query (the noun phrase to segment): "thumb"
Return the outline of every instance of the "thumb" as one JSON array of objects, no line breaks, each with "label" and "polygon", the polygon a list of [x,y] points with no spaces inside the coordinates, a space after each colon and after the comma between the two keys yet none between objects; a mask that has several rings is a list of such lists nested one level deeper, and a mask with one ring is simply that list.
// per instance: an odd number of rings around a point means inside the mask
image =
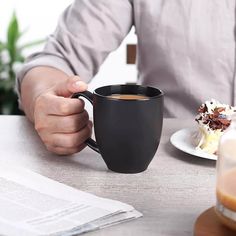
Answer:
[{"label": "thumb", "polygon": [[81,80],[79,76],[73,76],[69,78],[68,78],[65,82],[61,83],[56,86],[56,94],[60,96],[68,97],[72,95],[73,93],[78,92],[82,92],[88,89],[86,88],[88,87],[86,83],[82,81]]}]

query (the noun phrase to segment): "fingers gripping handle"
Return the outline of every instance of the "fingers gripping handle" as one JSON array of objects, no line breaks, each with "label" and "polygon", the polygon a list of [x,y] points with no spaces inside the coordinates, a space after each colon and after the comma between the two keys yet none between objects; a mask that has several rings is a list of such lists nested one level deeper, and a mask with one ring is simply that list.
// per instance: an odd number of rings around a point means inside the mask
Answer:
[{"label": "fingers gripping handle", "polygon": [[[82,97],[86,98],[93,106],[93,95],[92,93],[88,91],[83,91],[85,92],[78,92],[73,94],[71,98],[77,98]],[[85,143],[92,149],[97,152],[100,153],[97,143],[91,138],[88,138]]]}]

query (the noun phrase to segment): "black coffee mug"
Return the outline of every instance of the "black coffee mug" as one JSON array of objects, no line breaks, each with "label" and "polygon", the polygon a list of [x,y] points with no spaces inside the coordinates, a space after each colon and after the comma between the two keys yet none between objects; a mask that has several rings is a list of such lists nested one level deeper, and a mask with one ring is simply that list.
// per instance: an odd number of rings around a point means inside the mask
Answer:
[{"label": "black coffee mug", "polygon": [[[137,85],[113,85],[97,88],[92,95],[92,93],[88,91],[73,94],[72,98],[86,97],[93,105],[93,111],[94,127],[96,142],[90,138],[86,142],[88,146],[97,152],[100,153],[108,168],[113,171],[121,173],[137,173],[146,170],[154,156],[159,144],[161,135],[163,120],[163,103],[164,95],[162,91],[156,88],[150,87],[145,87]],[[128,95],[128,98],[124,97],[123,99],[119,98],[120,95]],[[129,97],[135,94],[134,99]],[[140,99],[136,95],[141,95]]]}]

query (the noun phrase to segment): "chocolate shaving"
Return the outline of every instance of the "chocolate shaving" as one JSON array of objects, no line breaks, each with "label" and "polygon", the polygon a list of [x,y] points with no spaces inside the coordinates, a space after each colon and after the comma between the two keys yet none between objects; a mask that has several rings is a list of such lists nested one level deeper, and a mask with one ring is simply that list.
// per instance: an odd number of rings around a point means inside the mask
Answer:
[{"label": "chocolate shaving", "polygon": [[201,105],[199,109],[198,108],[199,113],[203,113],[203,116],[200,115],[199,117],[195,119],[198,123],[201,119],[202,121],[202,123],[208,125],[212,130],[216,130],[218,129],[222,131],[223,131],[227,128],[228,128],[231,122],[231,120],[228,120],[226,116],[220,113],[226,110],[225,109],[224,107],[217,107],[212,110],[213,113],[211,114],[207,113],[207,108],[205,104],[202,105]]},{"label": "chocolate shaving", "polygon": [[208,111],[207,106],[204,104],[203,104],[199,107],[198,112],[200,113],[204,113]]},{"label": "chocolate shaving", "polygon": [[223,107],[218,107],[217,109],[217,106],[214,110],[214,112],[218,112],[219,113],[225,111],[225,108]]}]

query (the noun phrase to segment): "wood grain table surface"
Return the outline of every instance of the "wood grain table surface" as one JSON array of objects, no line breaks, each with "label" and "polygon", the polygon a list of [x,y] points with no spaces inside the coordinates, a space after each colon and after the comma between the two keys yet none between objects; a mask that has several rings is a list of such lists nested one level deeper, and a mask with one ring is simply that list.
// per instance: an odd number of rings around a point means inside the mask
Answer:
[{"label": "wood grain table surface", "polygon": [[193,235],[193,230],[195,221],[201,212],[215,204],[215,161],[204,159],[187,154],[173,147],[169,141],[172,134],[179,129],[191,127],[194,125],[194,120],[165,119],[163,129],[161,141],[157,152],[149,167],[145,172],[137,174],[120,174],[109,171],[106,167],[101,157],[96,153],[88,148],[79,153],[72,156],[59,156],[49,153],[45,148],[35,131],[31,123],[23,116],[0,116],[0,160],[11,165],[22,166],[55,180],[78,189],[103,197],[119,200],[132,205],[143,214],[142,218],[100,230],[88,233],[87,236],[102,236],[106,235],[113,236],[123,235],[128,236],[154,235],[173,236],[182,236]]}]

